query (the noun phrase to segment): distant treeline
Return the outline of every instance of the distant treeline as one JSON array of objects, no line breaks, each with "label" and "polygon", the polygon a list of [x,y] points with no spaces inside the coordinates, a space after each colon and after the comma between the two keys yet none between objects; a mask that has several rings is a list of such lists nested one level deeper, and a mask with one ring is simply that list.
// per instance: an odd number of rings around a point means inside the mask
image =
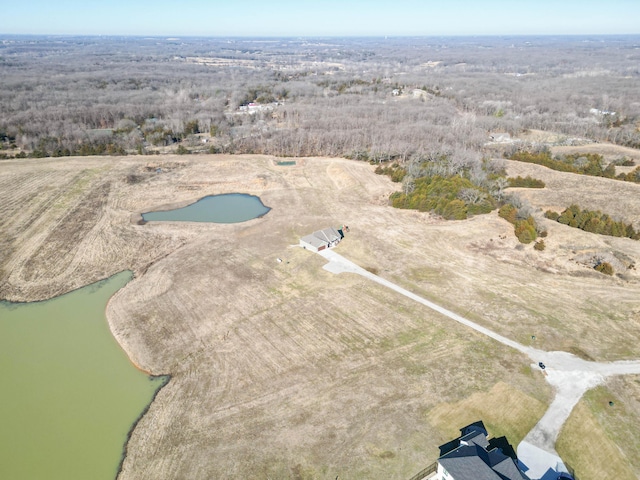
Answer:
[{"label": "distant treeline", "polygon": [[353,38],[324,41],[281,39],[259,43],[246,39],[183,38],[178,41],[157,38],[75,37],[6,37],[0,44],[0,112],[0,156],[39,156],[153,152],[159,150],[191,152],[260,153],[284,156],[337,155],[374,162],[397,161],[404,164],[415,156],[426,156],[434,152],[462,150],[482,152],[491,132],[507,132],[514,136],[525,129],[553,130],[564,134],[569,142],[575,137],[607,141],[640,148],[640,133],[635,125],[640,119],[640,85],[637,64],[627,54],[637,43],[638,37],[605,38],[588,44],[577,38],[552,39],[547,37],[462,39],[406,38],[391,39]]}]

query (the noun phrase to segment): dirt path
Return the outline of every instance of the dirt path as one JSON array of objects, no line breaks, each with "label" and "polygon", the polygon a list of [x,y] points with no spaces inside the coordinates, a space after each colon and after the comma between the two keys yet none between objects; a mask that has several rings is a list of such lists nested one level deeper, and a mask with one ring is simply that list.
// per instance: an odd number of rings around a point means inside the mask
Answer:
[{"label": "dirt path", "polygon": [[434,310],[458,322],[513,348],[518,350],[528,355],[533,358],[537,351],[534,349],[522,345],[498,334],[438,305],[423,298],[358,266],[352,262],[346,259],[332,250],[324,250],[318,253],[331,262],[323,267],[333,273],[355,273],[370,279]]},{"label": "dirt path", "polygon": [[549,352],[525,346],[450,311],[364,269],[332,250],[322,250],[319,254],[330,262],[322,268],[332,273],[355,273],[389,288],[495,340],[528,355],[533,361],[534,368],[539,368],[539,361],[545,365],[543,372],[548,383],[555,387],[555,397],[545,414],[525,438],[518,448],[518,455],[522,463],[528,467],[528,476],[534,480],[542,478],[550,469],[556,473],[567,472],[566,468],[555,450],[555,444],[561,429],[573,409],[586,391],[604,382],[606,377],[611,375],[640,374],[640,361],[622,361],[609,363],[585,361],[569,353],[559,351]]}]

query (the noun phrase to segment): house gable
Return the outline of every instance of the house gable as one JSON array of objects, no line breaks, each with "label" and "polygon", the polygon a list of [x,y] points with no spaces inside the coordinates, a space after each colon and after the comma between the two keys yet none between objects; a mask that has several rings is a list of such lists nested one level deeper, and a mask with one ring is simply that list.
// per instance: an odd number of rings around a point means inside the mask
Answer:
[{"label": "house gable", "polygon": [[322,230],[315,231],[315,232],[300,239],[300,245],[315,252],[320,251],[326,248],[330,248],[335,246],[340,242],[343,237],[341,233],[336,229],[332,227],[329,227]]},{"label": "house gable", "polygon": [[487,438],[487,432],[481,421],[461,429],[458,446],[443,454],[438,460],[438,480],[528,480],[527,476],[519,469],[515,460],[509,456],[505,455],[499,448],[491,448],[490,443]]},{"label": "house gable", "polygon": [[329,243],[325,240],[319,238],[313,234],[300,238],[300,244],[304,247],[316,252],[324,249],[328,247]]}]

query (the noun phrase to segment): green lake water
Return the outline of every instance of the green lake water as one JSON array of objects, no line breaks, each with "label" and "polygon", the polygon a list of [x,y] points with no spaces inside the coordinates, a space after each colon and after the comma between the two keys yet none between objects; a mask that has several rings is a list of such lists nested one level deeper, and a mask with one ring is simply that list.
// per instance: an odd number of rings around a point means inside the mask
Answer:
[{"label": "green lake water", "polygon": [[206,196],[194,203],[182,208],[172,210],[151,212],[142,214],[144,221],[181,221],[227,223],[241,223],[265,215],[271,209],[263,204],[259,197],[247,194],[234,193]]},{"label": "green lake water", "polygon": [[15,480],[113,480],[117,474],[128,432],[164,383],[164,378],[152,378],[135,368],[112,336],[105,318],[105,307],[110,297],[130,280],[132,274],[123,272],[108,279],[47,301],[22,304],[0,303],[0,479]]}]

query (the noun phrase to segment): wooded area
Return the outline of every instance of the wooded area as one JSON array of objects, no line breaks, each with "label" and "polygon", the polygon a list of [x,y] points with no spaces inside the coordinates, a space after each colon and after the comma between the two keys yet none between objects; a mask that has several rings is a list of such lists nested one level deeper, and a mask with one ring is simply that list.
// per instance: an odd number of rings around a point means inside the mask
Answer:
[{"label": "wooded area", "polygon": [[481,37],[473,38],[269,39],[86,37],[46,37],[4,36],[0,45],[0,74],[4,80],[0,95],[0,140],[2,157],[150,153],[155,151],[261,153],[283,156],[340,156],[377,162],[390,159],[402,161],[439,152],[464,162],[475,156],[496,131],[508,137],[529,128],[561,132],[565,143],[605,140],[636,148],[640,147],[639,37]]}]

